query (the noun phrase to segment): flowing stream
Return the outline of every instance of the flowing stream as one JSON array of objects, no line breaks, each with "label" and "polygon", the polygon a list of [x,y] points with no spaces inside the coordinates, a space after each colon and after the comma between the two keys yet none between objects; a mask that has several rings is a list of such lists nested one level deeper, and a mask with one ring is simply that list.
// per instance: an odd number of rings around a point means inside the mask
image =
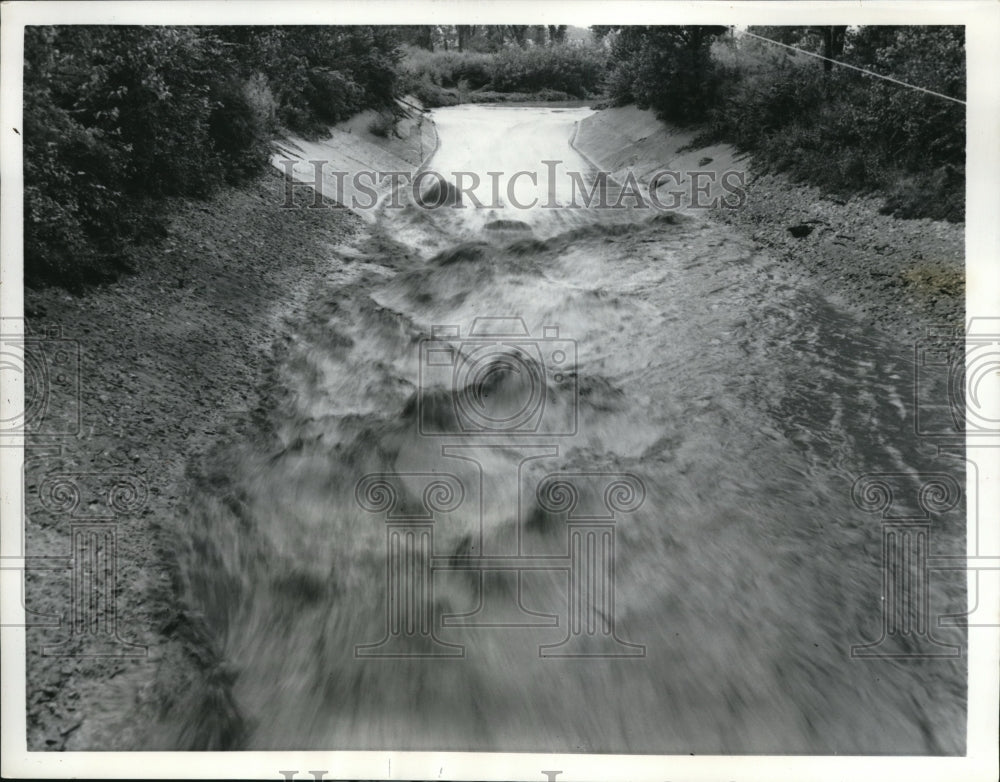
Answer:
[{"label": "flowing stream", "polygon": [[[432,113],[441,139],[431,170],[477,172],[480,208],[423,208],[402,188],[400,209],[384,206],[377,221],[350,243],[331,250],[329,281],[289,346],[272,391],[281,399],[267,432],[222,454],[184,524],[183,580],[232,675],[226,690],[245,725],[233,749],[390,749],[652,753],[961,753],[965,744],[965,663],[963,658],[852,658],[850,648],[878,641],[884,621],[882,518],[851,499],[855,479],[870,473],[890,474],[911,489],[925,472],[964,476],[962,461],[941,456],[913,435],[913,348],[875,330],[793,268],[703,216],[650,209],[572,209],[568,175],[549,183],[547,159],[593,183],[591,165],[571,145],[575,125],[589,109],[460,106]],[[958,507],[933,522],[931,554],[964,552],[964,515]],[[964,610],[964,578],[946,573],[929,581],[934,614]],[[504,183],[494,204],[488,172],[539,171],[537,188],[522,176],[513,193],[520,204],[541,192],[541,204],[517,210]],[[957,629],[933,627],[936,640],[962,647],[965,636]],[[896,649],[922,643],[917,630]]]}]

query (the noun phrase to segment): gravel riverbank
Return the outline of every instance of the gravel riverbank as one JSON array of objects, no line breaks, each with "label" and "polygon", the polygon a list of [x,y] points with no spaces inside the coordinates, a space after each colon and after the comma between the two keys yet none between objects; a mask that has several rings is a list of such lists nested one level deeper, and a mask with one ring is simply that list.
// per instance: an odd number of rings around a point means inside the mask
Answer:
[{"label": "gravel riverbank", "polygon": [[790,182],[785,177],[772,175],[758,177],[748,176],[746,205],[741,209],[718,209],[710,212],[712,218],[729,224],[782,259],[815,277],[830,296],[881,330],[908,342],[922,339],[930,328],[942,325],[961,327],[965,318],[964,295],[964,225],[933,220],[902,220],[878,213],[882,202],[874,198],[855,197],[849,200],[825,198],[816,188]]},{"label": "gravel riverbank", "polygon": [[[27,608],[41,617],[62,618],[62,625],[27,629],[28,743],[30,750],[169,748],[172,741],[191,748],[224,749],[237,740],[241,722],[215,719],[209,732],[192,719],[183,737],[154,736],[148,730],[166,710],[184,711],[188,697],[205,700],[205,683],[221,682],[212,692],[225,693],[227,672],[212,648],[200,618],[180,610],[172,578],[171,531],[217,449],[259,427],[276,402],[266,395],[295,329],[336,270],[333,249],[361,231],[363,219],[326,201],[325,208],[310,208],[315,196],[304,187],[295,188],[293,208],[284,208],[286,180],[280,170],[270,170],[248,185],[224,190],[208,201],[179,201],[170,205],[167,235],[162,241],[132,250],[137,273],[78,296],[55,289],[25,291],[28,328],[38,333],[54,330],[79,344],[82,360],[79,435],[63,440],[57,449],[37,452],[26,468],[27,554],[40,557],[67,557],[73,524],[82,519],[43,501],[46,478],[69,473],[93,506],[107,476],[124,476],[142,488],[141,499],[115,515],[117,637],[146,653],[136,657],[88,657],[90,638],[69,633],[72,582],[67,571],[41,570],[27,573]],[[747,176],[746,202],[739,209],[689,210],[702,218],[721,221],[820,282],[827,295],[882,330],[913,341],[935,324],[961,325],[964,318],[964,225],[926,221],[903,221],[880,214],[876,199],[833,200],[781,176]],[[603,170],[619,173],[631,167],[641,178],[656,169],[724,171],[747,169],[746,160],[724,145],[693,149],[691,134],[664,127],[647,113],[630,107],[600,111],[581,123],[573,143]],[[316,150],[332,156],[334,171],[353,155],[358,165],[377,165],[381,153],[394,167],[418,166],[437,144],[431,125],[414,120],[404,126],[406,138],[360,139],[370,118],[340,129],[337,144],[287,145],[301,161],[313,161]],[[69,639],[68,656],[43,656],[42,648]],[[314,182],[313,168],[292,174]],[[370,141],[383,149],[371,154]]]},{"label": "gravel riverbank", "polygon": [[[135,273],[77,296],[55,288],[24,291],[27,328],[34,333],[56,333],[80,346],[80,433],[54,449],[38,450],[26,465],[26,547],[28,556],[65,559],[71,548],[72,528],[106,500],[109,482],[135,486],[137,494],[114,511],[116,605],[99,607],[97,617],[114,622],[118,638],[111,656],[95,656],[95,634],[67,632],[74,607],[68,571],[29,571],[26,576],[26,607],[48,624],[27,630],[27,737],[30,750],[227,749],[238,737],[241,719],[230,703],[205,704],[209,699],[228,698],[227,675],[201,618],[178,605],[174,570],[177,520],[209,474],[213,456],[230,443],[262,430],[276,403],[274,377],[297,328],[344,262],[334,250],[363,231],[365,220],[303,184],[287,181],[288,165],[307,143],[312,160],[325,160],[324,173],[389,165],[392,170],[416,169],[434,149],[435,137],[419,106],[409,101],[390,134],[373,134],[377,112],[365,112],[333,128],[326,140],[281,139],[270,168],[249,184],[224,189],[206,201],[183,199],[166,204],[166,237],[130,251]],[[88,504],[66,509],[45,496],[55,476],[67,476]],[[162,735],[163,716],[169,712],[181,735]],[[63,657],[43,652],[44,648],[67,640]],[[202,725],[197,715],[215,712],[211,725]],[[49,410],[48,416],[71,415],[74,411]],[[316,175],[310,164],[305,180],[313,184]]]},{"label": "gravel riverbank", "polygon": [[[880,213],[881,199],[858,196],[847,199],[825,196],[816,188],[792,182],[784,175],[755,175],[751,160],[726,144],[696,145],[697,130],[682,130],[662,124],[649,112],[630,106],[602,110],[581,122],[574,143],[600,167],[620,180],[629,169],[646,185],[655,171],[704,172],[717,183],[728,170],[745,175],[746,199],[738,208],[685,209],[690,214],[724,222],[800,272],[816,278],[830,298],[885,332],[906,341],[918,340],[934,325],[960,327],[964,321],[964,291],[965,225],[939,221],[898,219]],[[706,200],[727,195],[713,185]],[[671,189],[678,189],[672,180],[666,180]]]},{"label": "gravel riverbank", "polygon": [[161,242],[132,252],[137,273],[78,296],[56,289],[25,290],[27,325],[37,333],[55,327],[81,350],[81,434],[65,442],[60,452],[29,462],[26,472],[27,553],[43,557],[66,556],[70,548],[69,522],[80,520],[46,506],[39,495],[48,477],[69,473],[88,501],[100,490],[104,476],[122,476],[146,488],[145,502],[117,516],[117,633],[121,640],[146,647],[145,657],[92,657],[93,638],[77,637],[67,656],[43,656],[41,647],[67,640],[71,601],[71,578],[62,571],[28,571],[27,608],[40,614],[64,618],[62,627],[30,628],[27,633],[28,746],[33,750],[131,749],[147,747],[153,738],[143,733],[158,710],[175,700],[215,662],[200,641],[197,619],[179,613],[171,581],[171,527],[183,509],[204,461],[220,444],[239,436],[272,406],[260,393],[286,347],[292,326],[308,309],[309,297],[330,274],[330,248],[355,232],[361,219],[328,202],[323,209],[308,208],[314,197],[300,187],[294,195],[295,208],[283,208],[285,179],[270,169],[253,183],[221,192],[209,201],[182,201],[171,204],[167,236]]}]

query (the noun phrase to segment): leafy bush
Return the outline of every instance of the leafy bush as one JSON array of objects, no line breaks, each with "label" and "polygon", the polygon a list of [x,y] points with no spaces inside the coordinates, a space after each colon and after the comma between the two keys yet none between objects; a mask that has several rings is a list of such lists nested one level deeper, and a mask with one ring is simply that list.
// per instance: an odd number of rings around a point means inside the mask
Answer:
[{"label": "leafy bush", "polygon": [[416,82],[407,84],[403,91],[414,95],[425,107],[432,108],[457,105],[462,102],[462,97],[457,90],[443,88],[433,83],[425,77]]},{"label": "leafy bush", "polygon": [[[859,192],[888,194],[887,211],[898,216],[961,220],[964,213],[965,113],[960,104],[838,67],[827,73],[814,60],[794,61],[786,59],[778,68],[742,73],[737,67],[728,74],[726,91],[710,111],[713,134],[753,153],[757,167],[788,172],[796,178],[840,194]],[[877,72],[961,99],[964,95],[964,45],[961,28],[904,27],[878,31],[876,40],[862,28],[849,35],[844,59]]]},{"label": "leafy bush", "polygon": [[[680,124],[699,124],[704,129],[699,141],[727,141],[752,154],[756,169],[787,172],[793,177],[841,195],[862,192],[888,194],[887,211],[899,216],[962,220],[964,204],[965,109],[961,104],[835,66],[827,70],[821,62],[746,36],[736,40],[711,42],[718,31],[711,28],[625,28],[614,31],[609,91],[612,101],[653,108],[661,118]],[[965,61],[963,27],[863,27],[845,29],[842,40],[833,28],[776,28],[767,32],[805,49],[842,44],[839,60],[962,100],[965,94]]]},{"label": "leafy bush", "polygon": [[470,89],[478,89],[487,85],[491,77],[490,65],[491,55],[476,52],[441,51],[433,52],[407,45],[404,49],[404,56],[400,68],[401,75],[405,78],[414,81],[426,81],[439,87],[452,88],[458,87],[460,82],[465,81]]},{"label": "leafy bush", "polygon": [[366,103],[364,89],[350,77],[341,71],[313,68],[308,75],[309,88],[304,92],[312,116],[322,124],[334,124],[348,118],[362,107]]},{"label": "leafy bush", "polygon": [[[606,53],[600,46],[557,45],[524,47],[510,46],[493,53],[445,51],[432,52],[414,47],[404,47],[405,54],[400,67],[402,90],[412,92],[428,106],[453,105],[459,98],[482,103],[481,93],[513,93],[533,95],[544,90],[581,98],[588,97],[601,89],[606,73]],[[456,90],[457,96],[447,91]]]},{"label": "leafy bush", "polygon": [[171,196],[205,196],[223,182],[238,182],[266,165],[271,140],[279,121],[298,131],[312,133],[366,108],[388,106],[395,91],[398,55],[394,30],[384,27],[185,27],[70,26],[25,28],[24,125],[25,280],[29,285],[55,283],[70,287],[110,278],[125,268],[123,249],[127,244],[161,235],[161,200]]},{"label": "leafy bush", "polygon": [[266,79],[259,72],[244,80],[234,77],[213,86],[213,107],[209,119],[209,134],[213,144],[227,156],[226,181],[237,182],[261,169],[267,158],[269,150],[269,140],[276,129],[276,115],[277,105]]},{"label": "leafy bush", "polygon": [[[166,195],[206,194],[242,150],[221,149],[211,137],[212,113],[224,105],[219,102],[232,75],[219,66],[217,43],[187,28],[31,28],[26,29],[24,132],[25,174],[25,279],[30,284],[44,280],[74,284],[106,277],[121,267],[121,243],[155,233],[156,211],[149,202]],[[212,76],[221,80],[214,102]]]},{"label": "leafy bush", "polygon": [[389,111],[384,111],[377,114],[368,124],[368,131],[374,135],[382,138],[386,138],[395,130],[395,117],[393,113]]},{"label": "leafy bush", "polygon": [[397,69],[401,54],[394,28],[382,26],[285,26],[281,27],[231,27],[209,28],[224,41],[232,58],[244,68],[263,74],[270,86],[277,104],[276,114],[279,122],[294,131],[308,135],[319,135],[329,124],[341,121],[364,109],[384,107],[391,102],[397,87]]},{"label": "leafy bush", "polygon": [[464,96],[465,102],[481,104],[502,103],[556,102],[572,100],[573,96],[567,93],[554,90],[545,89],[535,92],[499,92],[488,90],[481,90],[469,93]]},{"label": "leafy bush", "polygon": [[635,26],[619,28],[614,36],[611,49],[612,68],[608,81],[608,88],[612,101],[618,105],[634,101],[641,108],[652,108],[661,119],[684,125],[703,121],[710,106],[716,101],[721,83],[721,72],[711,57],[710,45],[713,38],[726,30],[722,27]]},{"label": "leafy bush", "polygon": [[537,46],[523,49],[511,47],[498,52],[489,63],[490,83],[493,90],[501,92],[535,92],[546,89],[567,93],[578,98],[584,98],[599,91],[606,73],[606,54],[602,48],[591,45],[553,45],[547,47]]}]

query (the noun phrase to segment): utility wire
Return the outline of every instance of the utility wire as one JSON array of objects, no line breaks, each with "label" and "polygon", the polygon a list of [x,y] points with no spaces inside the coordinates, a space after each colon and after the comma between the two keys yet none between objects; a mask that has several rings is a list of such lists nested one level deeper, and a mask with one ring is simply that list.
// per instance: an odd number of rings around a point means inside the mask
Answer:
[{"label": "utility wire", "polygon": [[833,59],[787,44],[744,30],[741,34],[750,36],[785,48],[803,54],[869,75],[909,88],[916,90],[963,105],[967,105],[966,101],[892,78],[875,72]]}]

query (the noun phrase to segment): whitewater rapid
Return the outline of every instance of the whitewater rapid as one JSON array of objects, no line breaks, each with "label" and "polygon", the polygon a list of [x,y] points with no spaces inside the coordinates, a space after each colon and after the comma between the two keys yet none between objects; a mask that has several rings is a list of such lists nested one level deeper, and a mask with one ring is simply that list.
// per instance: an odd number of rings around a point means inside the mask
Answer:
[{"label": "whitewater rapid", "polygon": [[[809,280],[703,216],[657,209],[571,209],[571,170],[592,184],[594,168],[571,144],[575,126],[590,109],[461,106],[433,112],[441,146],[427,167],[439,173],[478,172],[483,209],[421,206],[406,194],[347,245],[332,249],[329,279],[289,347],[271,392],[281,400],[260,436],[226,449],[184,521],[180,566],[187,598],[204,616],[230,672],[225,699],[243,724],[233,749],[390,749],[655,753],[957,753],[964,747],[965,694],[963,659],[858,659],[850,648],[879,640],[884,619],[881,519],[858,505],[855,481],[868,474],[892,474],[909,487],[924,473],[947,473],[962,482],[962,463],[928,452],[911,433],[912,350],[842,311]],[[490,172],[537,171],[514,187],[518,204],[542,193],[539,204],[525,210],[492,200]],[[933,532],[936,553],[964,552],[964,516],[959,507]],[[937,611],[964,610],[963,580],[941,576],[929,585]],[[961,648],[965,636],[946,627],[936,637]],[[220,699],[205,699],[207,720]]]}]

